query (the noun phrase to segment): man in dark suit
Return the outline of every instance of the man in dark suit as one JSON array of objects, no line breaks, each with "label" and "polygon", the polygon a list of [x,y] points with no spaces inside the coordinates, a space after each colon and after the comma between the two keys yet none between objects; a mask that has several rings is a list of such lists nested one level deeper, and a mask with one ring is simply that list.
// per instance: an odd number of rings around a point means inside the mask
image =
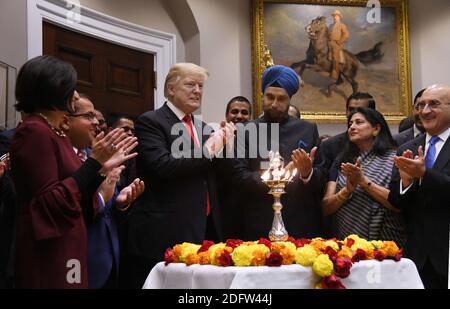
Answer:
[{"label": "man in dark suit", "polygon": [[[243,213],[239,203],[241,199],[239,189],[236,185],[232,174],[233,170],[233,158],[225,158],[219,161],[218,161],[215,169],[217,178],[218,195],[220,206],[220,210],[222,225],[222,230],[224,239],[241,239],[243,230]],[[247,122],[251,119],[252,109],[251,103],[246,97],[240,96],[235,96],[229,100],[226,106],[225,113],[225,117],[227,122],[239,123],[243,124]]]},{"label": "man in dark suit", "polygon": [[[286,192],[281,199],[283,206],[283,218],[288,234],[296,238],[321,236],[322,216],[319,204],[321,191],[316,189],[320,180],[320,173],[311,171],[315,153],[319,144],[317,125],[288,116],[288,110],[291,97],[297,92],[299,85],[299,79],[296,73],[292,69],[279,65],[275,65],[264,72],[262,82],[264,116],[253,121],[248,122],[242,130],[238,127],[234,176],[236,184],[241,190],[242,195],[241,206],[244,211],[244,239],[249,240],[257,240],[262,237],[267,237],[272,225],[274,214],[272,209],[273,197],[268,194],[269,188],[261,181],[261,175],[269,166],[268,150],[278,151],[283,159],[286,166],[290,162],[293,151],[298,148],[303,148],[304,160],[308,162],[299,171],[293,182],[287,185]],[[263,144],[265,149],[260,149]]]},{"label": "man in dark suit", "polygon": [[[413,126],[393,136],[393,137],[396,142],[398,146],[400,146],[407,142],[412,140],[422,133],[426,132],[425,131],[419,116],[419,111],[414,108],[413,109],[413,117],[412,115],[413,122]],[[413,102],[413,108],[415,105],[421,97],[423,93],[426,89],[421,89],[416,95]]]},{"label": "man in dark suit", "polygon": [[[138,178],[122,190],[116,189],[116,184],[124,167],[123,165],[112,170],[107,176],[98,189],[98,193],[102,201],[100,209],[97,214],[94,221],[89,223],[88,230],[88,287],[96,289],[101,288],[118,288],[117,282],[119,271],[120,258],[119,255],[119,242],[117,220],[122,220],[123,210],[139,196],[144,190],[144,185]],[[90,148],[96,136],[99,123],[95,111],[93,103],[89,97],[83,94],[76,93],[77,98],[74,101],[74,113],[68,114],[68,129],[67,134],[71,141],[75,152],[83,163],[91,154]]]},{"label": "man in dark suit", "polygon": [[445,85],[433,85],[425,90],[422,96],[415,106],[426,132],[400,147],[395,158],[396,167],[394,167],[392,181],[390,188],[389,200],[391,204],[401,209],[405,215],[407,222],[407,236],[406,255],[415,262],[426,288],[447,288],[448,276],[449,250],[450,194],[450,87]]},{"label": "man in dark suit", "polygon": [[[346,131],[334,136],[327,139],[322,143],[320,148],[321,158],[321,162],[320,167],[326,175],[331,167],[333,162],[341,151],[343,150],[345,146],[348,141],[348,135]],[[349,96],[346,102],[346,117],[355,109],[359,107],[366,107],[376,109],[376,103],[372,95],[368,93],[360,92],[356,92]]]},{"label": "man in dark suit", "polygon": [[183,242],[201,243],[205,239],[216,241],[221,239],[219,208],[217,199],[215,177],[213,167],[215,162],[212,158],[222,149],[225,142],[234,138],[234,125],[222,123],[220,129],[211,134],[212,129],[200,120],[191,116],[201,105],[203,86],[208,73],[204,68],[190,63],[178,63],[171,68],[166,78],[164,92],[168,100],[161,108],[143,114],[137,119],[135,128],[139,143],[137,161],[138,176],[146,183],[147,189],[134,205],[129,217],[128,258],[127,267],[129,287],[141,288],[149,272],[154,265],[164,259],[164,253],[167,248]]}]

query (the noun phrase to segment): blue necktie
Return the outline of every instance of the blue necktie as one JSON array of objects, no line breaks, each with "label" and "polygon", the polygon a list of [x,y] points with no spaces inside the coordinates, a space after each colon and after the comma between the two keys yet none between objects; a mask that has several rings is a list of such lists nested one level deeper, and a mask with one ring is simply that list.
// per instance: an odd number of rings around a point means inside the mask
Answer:
[{"label": "blue necktie", "polygon": [[436,148],[435,144],[441,139],[437,136],[433,136],[430,140],[426,156],[425,157],[425,165],[427,169],[431,169],[432,168],[436,158]]}]

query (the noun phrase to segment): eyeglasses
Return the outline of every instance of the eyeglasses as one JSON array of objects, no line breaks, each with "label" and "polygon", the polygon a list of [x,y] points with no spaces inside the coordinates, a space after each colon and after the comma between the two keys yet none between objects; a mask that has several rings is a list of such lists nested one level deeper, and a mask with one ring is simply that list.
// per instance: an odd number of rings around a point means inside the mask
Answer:
[{"label": "eyeglasses", "polygon": [[423,111],[427,105],[431,110],[435,110],[437,109],[442,105],[446,105],[450,104],[450,103],[441,103],[441,102],[437,100],[434,100],[428,103],[422,102],[418,102],[418,103],[414,105],[415,110],[418,111]]},{"label": "eyeglasses", "polygon": [[92,121],[97,118],[96,117],[95,113],[91,112],[87,113],[79,114],[69,114],[69,117],[82,117],[90,121]]}]

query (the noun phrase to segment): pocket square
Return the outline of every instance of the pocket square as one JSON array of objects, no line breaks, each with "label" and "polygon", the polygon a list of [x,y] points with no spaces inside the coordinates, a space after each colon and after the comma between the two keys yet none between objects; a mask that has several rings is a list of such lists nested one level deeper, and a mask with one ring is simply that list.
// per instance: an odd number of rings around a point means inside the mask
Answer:
[{"label": "pocket square", "polygon": [[298,142],[297,146],[299,146],[297,147],[306,151],[309,150],[309,145],[307,143],[300,139]]}]

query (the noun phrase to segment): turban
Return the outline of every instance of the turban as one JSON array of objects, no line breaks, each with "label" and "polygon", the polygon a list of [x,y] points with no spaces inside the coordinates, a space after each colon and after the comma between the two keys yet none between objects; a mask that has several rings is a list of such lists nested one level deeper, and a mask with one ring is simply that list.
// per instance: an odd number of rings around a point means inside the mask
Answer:
[{"label": "turban", "polygon": [[274,66],[267,68],[264,72],[262,76],[262,90],[264,94],[266,88],[276,84],[277,87],[281,86],[288,94],[291,97],[298,91],[299,87],[300,79],[296,72],[292,69],[288,67],[280,65],[274,65]]}]

